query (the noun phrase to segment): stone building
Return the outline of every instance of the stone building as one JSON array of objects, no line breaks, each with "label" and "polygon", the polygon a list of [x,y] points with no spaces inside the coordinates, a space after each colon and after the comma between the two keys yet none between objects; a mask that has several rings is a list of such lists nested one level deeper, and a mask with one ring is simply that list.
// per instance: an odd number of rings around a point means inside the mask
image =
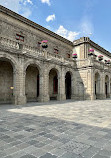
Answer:
[{"label": "stone building", "polygon": [[[89,100],[97,99],[101,99],[110,98],[111,90],[111,69],[110,62],[111,54],[103,48],[98,45],[92,41],[87,37],[83,37],[73,42],[70,41],[41,26],[31,21],[8,9],[0,5],[0,103],[24,104],[27,102],[34,101],[43,102],[51,100],[64,100],[69,99],[80,100],[91,99]],[[99,61],[97,56],[102,55],[104,56],[102,61]],[[73,58],[73,54],[77,54],[77,59]],[[44,41],[49,41],[45,43],[47,47],[44,48]],[[90,53],[89,50],[94,50]]]}]

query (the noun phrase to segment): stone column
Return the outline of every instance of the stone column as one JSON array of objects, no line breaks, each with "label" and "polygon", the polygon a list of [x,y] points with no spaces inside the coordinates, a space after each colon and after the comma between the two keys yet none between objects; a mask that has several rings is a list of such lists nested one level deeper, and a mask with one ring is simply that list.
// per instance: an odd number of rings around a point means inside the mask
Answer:
[{"label": "stone column", "polygon": [[75,81],[74,74],[72,74],[71,77],[71,99],[75,99],[75,89],[76,85],[75,87]]},{"label": "stone column", "polygon": [[87,74],[86,80],[87,82],[86,81],[87,85],[84,84],[84,94],[85,94],[84,98],[89,100],[93,100],[96,99],[95,90],[95,77],[93,68],[90,69],[86,72]]},{"label": "stone column", "polygon": [[44,77],[42,73],[39,75],[39,95],[38,100],[39,102],[43,102],[44,100]]},{"label": "stone column", "polygon": [[58,93],[59,97],[58,95],[58,100],[66,100],[65,87],[65,71],[63,67],[62,66],[60,77],[59,75],[59,79],[58,82],[59,80],[58,85],[59,89]]},{"label": "stone column", "polygon": [[[47,70],[47,65],[44,64],[43,76],[41,77],[43,77],[41,81],[43,91],[42,92],[43,97],[43,101],[46,102],[50,100],[49,97],[49,72]],[[42,81],[43,81],[43,82],[42,83]]]},{"label": "stone column", "polygon": [[105,77],[104,72],[101,72],[100,79],[100,97],[98,98],[103,99],[107,98],[106,97],[105,90]]},{"label": "stone column", "polygon": [[110,99],[111,97],[111,80],[110,82]]},{"label": "stone column", "polygon": [[111,89],[110,84],[110,79],[107,84],[108,88],[107,98],[110,98],[110,87]]},{"label": "stone column", "polygon": [[60,88],[61,84],[61,74],[59,74],[58,77],[58,89],[57,100],[61,100],[61,86]]},{"label": "stone column", "polygon": [[14,72],[14,92],[13,103],[17,105],[27,104],[26,103],[25,88],[25,72],[23,71],[23,67],[21,66],[15,71]]},{"label": "stone column", "polygon": [[13,103],[17,105],[21,105],[26,104],[26,100],[25,89],[25,81],[26,73],[24,69],[24,58],[21,57],[17,59],[19,60],[18,63],[16,70],[14,70],[14,82],[13,80],[14,84],[14,96]]},{"label": "stone column", "polygon": [[77,71],[74,71],[73,78],[73,85],[72,90],[73,92],[71,96],[71,99],[78,100],[79,96],[78,85],[78,78],[80,77],[79,74],[81,72]]},{"label": "stone column", "polygon": [[91,75],[92,73],[91,84],[91,100],[96,100],[95,87],[95,74],[93,69],[92,68]]}]

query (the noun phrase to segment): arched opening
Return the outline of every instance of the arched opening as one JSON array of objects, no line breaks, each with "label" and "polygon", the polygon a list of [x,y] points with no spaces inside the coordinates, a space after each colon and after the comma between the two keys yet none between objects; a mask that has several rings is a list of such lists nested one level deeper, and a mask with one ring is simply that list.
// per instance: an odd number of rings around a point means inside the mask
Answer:
[{"label": "arched opening", "polygon": [[29,65],[26,70],[26,74],[25,85],[25,92],[27,100],[27,102],[31,102],[38,101],[39,93],[39,71],[36,65]]},{"label": "arched opening", "polygon": [[70,72],[67,72],[65,78],[65,87],[66,99],[71,99],[71,76]]},{"label": "arched opening", "polygon": [[100,95],[100,76],[98,72],[95,74],[95,93],[96,99],[99,99]]},{"label": "arched opening", "polygon": [[49,73],[49,94],[50,100],[57,100],[58,94],[58,77],[57,70],[55,69],[51,69]]},{"label": "arched opening", "polygon": [[13,93],[14,89],[13,80],[13,67],[11,63],[11,62],[6,59],[3,58],[3,60],[1,57],[0,62],[0,103],[13,103]]},{"label": "arched opening", "polygon": [[106,74],[105,81],[105,92],[106,98],[109,98],[109,78]]}]

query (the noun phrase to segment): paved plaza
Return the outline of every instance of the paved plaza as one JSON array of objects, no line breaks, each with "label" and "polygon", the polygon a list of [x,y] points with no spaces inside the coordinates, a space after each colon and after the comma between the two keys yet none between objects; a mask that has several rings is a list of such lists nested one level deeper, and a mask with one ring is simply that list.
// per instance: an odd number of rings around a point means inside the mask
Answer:
[{"label": "paved plaza", "polygon": [[0,158],[111,158],[111,100],[97,100],[93,101],[70,101],[60,102],[38,103],[29,103],[23,106],[7,105],[1,105],[0,108]]}]

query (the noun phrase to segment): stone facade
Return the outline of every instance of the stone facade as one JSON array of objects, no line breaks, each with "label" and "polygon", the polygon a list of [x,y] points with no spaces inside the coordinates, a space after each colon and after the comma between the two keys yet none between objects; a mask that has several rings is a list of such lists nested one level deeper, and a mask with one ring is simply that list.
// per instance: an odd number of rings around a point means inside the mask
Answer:
[{"label": "stone facade", "polygon": [[[107,60],[111,58],[111,54],[107,51],[86,37],[81,38],[73,42],[71,42],[58,35],[35,23],[19,15],[4,7],[0,6],[0,103],[5,103],[24,104],[29,101],[39,101],[43,102],[51,100],[60,100],[73,99],[77,100],[94,99],[103,99],[110,96],[111,92],[110,88],[111,82],[111,66],[101,61],[98,61],[95,56],[88,56],[88,50],[93,48],[95,50],[95,54],[100,54],[104,55],[104,59]],[[42,48],[41,43],[44,40],[48,40],[48,48]],[[72,58],[72,53],[77,53],[78,58],[77,60]]]}]

